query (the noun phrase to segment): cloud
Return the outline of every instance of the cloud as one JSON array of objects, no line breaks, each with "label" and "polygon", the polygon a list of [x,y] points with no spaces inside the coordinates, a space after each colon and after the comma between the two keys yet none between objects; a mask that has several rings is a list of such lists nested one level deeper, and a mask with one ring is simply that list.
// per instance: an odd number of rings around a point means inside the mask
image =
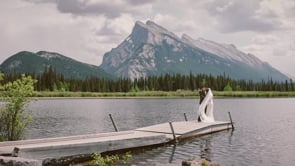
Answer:
[{"label": "cloud", "polygon": [[227,32],[228,33],[233,32],[246,31],[267,32],[279,29],[281,28],[282,24],[276,10],[269,7],[267,2],[260,0],[239,1],[231,0],[220,0],[218,1],[214,1],[211,3],[206,4],[206,8],[207,8],[210,15],[216,18],[218,28],[223,32]]},{"label": "cloud", "polygon": [[96,31],[96,34],[99,39],[99,41],[104,42],[113,43],[117,43],[121,42],[122,39],[127,37],[131,32],[132,28],[134,25],[136,20],[130,15],[128,14],[123,14],[119,17],[114,19],[106,19],[103,24],[103,27],[100,29]]},{"label": "cloud", "polygon": [[245,51],[253,53],[257,55],[268,56],[287,56],[285,57],[291,56],[295,56],[295,42],[294,35],[295,37],[295,32],[284,33],[282,32],[274,32],[276,33],[268,34],[262,34],[253,36],[251,43],[243,48]]},{"label": "cloud", "polygon": [[[58,52],[84,62],[99,65],[102,59],[103,54],[116,46],[129,35],[136,20],[143,21],[152,20],[180,36],[185,33],[195,38],[201,37],[210,40],[222,43],[233,43],[237,48],[255,55],[261,59],[275,65],[275,67],[291,72],[295,70],[290,63],[283,63],[294,61],[295,49],[295,1],[273,0],[208,0],[204,1],[186,0],[167,0],[163,1],[159,0],[115,0],[111,1],[105,0],[5,0],[0,2],[1,15],[0,16],[1,36],[0,40],[1,60],[15,53],[23,50],[34,51],[45,50]],[[295,75],[294,71],[291,75]]]},{"label": "cloud", "polygon": [[56,6],[52,3],[44,4],[34,4],[23,1],[14,0],[10,0],[1,11],[5,12],[0,16],[0,24],[1,28],[0,35],[1,37],[0,42],[2,43],[0,46],[1,54],[1,61],[5,60],[4,56],[7,57],[21,51],[25,50],[34,52],[42,50],[57,52],[84,62],[91,62],[97,65],[100,63],[103,53],[110,48],[109,42],[104,44],[97,43],[97,38],[94,33],[102,28],[102,24],[105,20],[105,18],[100,16],[92,17],[74,17],[69,14],[61,14],[56,10]]},{"label": "cloud", "polygon": [[153,7],[154,15],[149,18],[157,23],[180,36],[184,33],[188,34],[193,37],[198,37],[202,36],[203,37],[210,33],[212,29],[214,23],[214,19],[211,18],[205,8],[204,5],[206,1],[184,0],[177,1],[173,0],[167,0],[163,1],[158,1]]},{"label": "cloud", "polygon": [[120,16],[121,13],[124,8],[121,8],[124,4],[117,1],[113,3],[109,3],[106,1],[100,1],[94,2],[96,1],[76,0],[67,1],[63,0],[58,0],[57,3],[57,7],[60,12],[65,13],[70,13],[76,15],[90,15],[88,14],[96,15],[100,15],[100,14],[104,15],[109,18],[114,18]]},{"label": "cloud", "polygon": [[137,5],[141,5],[150,4],[156,2],[156,0],[143,0],[145,1],[141,0],[126,0],[129,4],[137,6]]},{"label": "cloud", "polygon": [[27,1],[37,3],[55,3],[59,12],[64,13],[69,13],[75,15],[83,16],[94,15],[102,15],[106,17],[111,19],[119,17],[122,13],[126,13],[141,14],[148,12],[151,10],[151,4],[155,2],[157,0],[147,0],[143,1],[133,0],[114,0],[110,2],[109,0],[43,0],[25,0]]},{"label": "cloud", "polygon": [[283,11],[287,17],[292,18],[294,21],[295,13],[295,1],[282,1],[281,6],[282,4]]},{"label": "cloud", "polygon": [[255,55],[260,59],[264,61],[268,62],[273,66],[283,72],[293,77],[295,76],[295,69],[291,62],[295,62],[295,32],[290,32],[286,33],[286,31],[277,31],[269,34],[265,34],[261,33],[262,34],[251,35],[253,36],[250,44],[246,44],[248,45],[239,48],[246,52],[248,52]]}]

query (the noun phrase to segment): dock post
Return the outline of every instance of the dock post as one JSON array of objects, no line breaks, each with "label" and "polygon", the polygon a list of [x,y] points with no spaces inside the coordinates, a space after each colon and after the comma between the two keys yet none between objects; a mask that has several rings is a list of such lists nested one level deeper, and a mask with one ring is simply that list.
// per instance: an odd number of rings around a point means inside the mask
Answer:
[{"label": "dock post", "polygon": [[114,128],[117,133],[118,131],[117,127],[113,119],[111,114],[109,114],[109,116],[112,122]]},{"label": "dock post", "polygon": [[232,113],[228,112],[231,124],[233,131],[235,129],[233,123],[232,119],[231,114]]},{"label": "dock post", "polygon": [[171,154],[169,158],[169,163],[172,163],[174,156],[176,148],[176,144],[174,144],[173,147]]},{"label": "dock post", "polygon": [[174,141],[177,142],[176,136],[174,130],[172,123],[173,122],[169,122],[170,127],[172,132],[173,138]]},{"label": "dock post", "polygon": [[184,115],[185,121],[189,121],[188,120],[185,112]]}]

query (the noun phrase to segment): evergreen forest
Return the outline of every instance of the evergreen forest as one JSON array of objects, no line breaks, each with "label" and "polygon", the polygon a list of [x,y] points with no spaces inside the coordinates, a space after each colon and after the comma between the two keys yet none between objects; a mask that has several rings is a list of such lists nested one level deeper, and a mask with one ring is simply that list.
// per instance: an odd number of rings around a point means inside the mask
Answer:
[{"label": "evergreen forest", "polygon": [[[84,79],[65,78],[62,74],[57,73],[52,67],[49,67],[44,70],[42,74],[27,73],[24,75],[31,75],[33,79],[37,80],[35,87],[35,91],[60,91],[83,92],[125,92],[148,91],[166,91],[189,90],[194,91],[205,86],[217,91],[295,91],[293,80],[292,79],[279,82],[280,81],[275,81],[270,78],[267,80],[261,80],[260,82],[256,82],[249,80],[232,80],[229,76],[223,75],[216,76],[200,74],[195,75],[191,73],[189,75],[173,74],[168,74],[157,76],[151,76],[144,78],[140,78],[133,80],[126,78],[118,78],[114,80],[97,78],[98,77],[91,77]],[[1,83],[4,84],[15,80],[21,77],[21,74],[13,73],[9,74],[5,74],[5,76]]]}]

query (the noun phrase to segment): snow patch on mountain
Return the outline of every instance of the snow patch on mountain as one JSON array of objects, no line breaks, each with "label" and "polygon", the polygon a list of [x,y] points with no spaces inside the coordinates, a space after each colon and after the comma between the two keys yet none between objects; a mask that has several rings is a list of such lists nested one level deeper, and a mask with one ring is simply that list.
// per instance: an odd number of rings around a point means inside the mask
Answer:
[{"label": "snow patch on mountain", "polygon": [[58,54],[46,52],[44,51],[40,51],[42,52],[38,52],[37,55],[39,55],[39,56],[48,60],[53,59],[51,58],[56,58],[60,57]]},{"label": "snow patch on mountain", "polygon": [[147,44],[143,46],[143,49],[141,53],[139,53],[139,57],[140,56],[146,59],[153,58],[154,58],[154,53],[155,53],[154,49],[151,45],[147,45]]}]

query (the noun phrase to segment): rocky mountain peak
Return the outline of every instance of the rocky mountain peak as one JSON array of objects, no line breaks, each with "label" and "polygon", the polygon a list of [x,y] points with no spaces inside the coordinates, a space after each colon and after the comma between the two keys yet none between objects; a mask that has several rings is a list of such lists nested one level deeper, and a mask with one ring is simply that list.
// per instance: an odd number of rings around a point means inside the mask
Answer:
[{"label": "rocky mountain peak", "polygon": [[168,31],[168,30],[152,21],[148,20],[146,23],[146,26],[152,31],[165,34],[170,34],[172,33]]},{"label": "rocky mountain peak", "polygon": [[134,29],[136,29],[141,28],[146,30],[152,33],[159,34],[170,34],[172,33],[168,31],[168,30],[157,24],[152,21],[148,20],[146,23],[140,22],[142,21],[137,21],[135,24]]},{"label": "rocky mountain peak", "polygon": [[157,45],[161,44],[163,40],[164,40],[168,37],[169,38],[173,38],[179,40],[181,40],[178,36],[159,25],[150,20],[145,23],[145,24],[139,21],[136,22],[134,27],[130,36],[134,42],[145,42],[150,44]]},{"label": "rocky mountain peak", "polygon": [[271,77],[279,79],[286,77],[278,71],[258,59],[257,57],[244,53],[231,44],[222,44],[212,41],[200,38],[196,40],[184,33],[180,38],[172,32],[157,24],[151,21],[143,22],[137,21],[131,33],[118,47],[113,49],[105,54],[101,66],[103,69],[120,77],[127,77],[133,79],[152,75],[173,74],[179,73],[182,74],[197,73],[217,75],[226,74],[233,78],[240,79],[248,79],[259,80]]}]

